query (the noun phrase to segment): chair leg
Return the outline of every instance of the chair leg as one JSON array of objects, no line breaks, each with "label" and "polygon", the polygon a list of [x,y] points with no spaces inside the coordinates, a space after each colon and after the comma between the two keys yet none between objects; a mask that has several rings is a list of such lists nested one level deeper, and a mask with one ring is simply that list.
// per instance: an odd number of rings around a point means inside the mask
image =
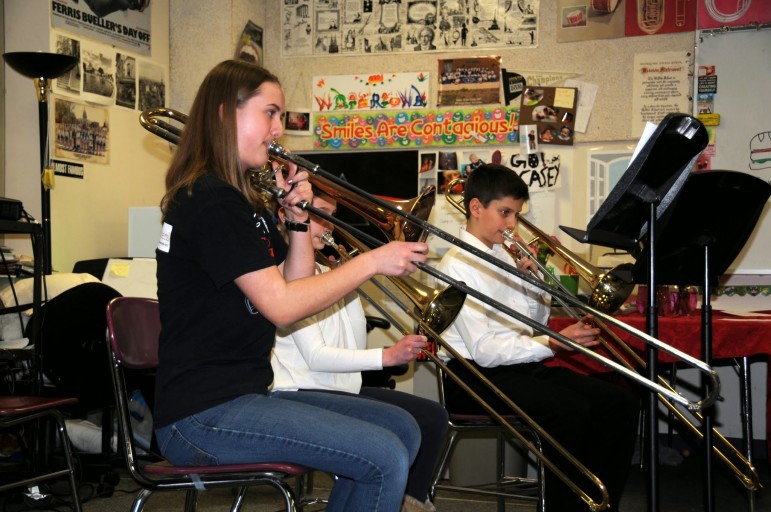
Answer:
[{"label": "chair leg", "polygon": [[186,491],[185,502],[184,508],[185,512],[195,512],[197,504],[198,497],[198,493],[196,489],[191,489]]},{"label": "chair leg", "polygon": [[[28,482],[37,482],[59,476],[67,475],[70,487],[70,493],[73,504],[73,508],[75,512],[80,512],[82,511],[75,474],[74,460],[65,425],[64,419],[61,413],[55,409],[46,409],[24,416],[1,422],[4,428],[26,423],[30,423],[34,420],[39,420],[45,417],[50,417],[54,422],[64,454],[66,469],[52,473],[47,476],[43,475],[38,479],[32,479]],[[32,442],[39,442],[39,439]],[[34,453],[38,449],[33,449]]]},{"label": "chair leg", "polygon": [[247,490],[247,486],[242,486],[237,489],[236,495],[231,506],[231,512],[238,512],[242,506]]},{"label": "chair leg", "polygon": [[450,430],[447,435],[447,438],[439,459],[430,490],[430,497],[432,502],[436,496],[436,486],[446,470],[448,462],[458,436],[458,431]]},{"label": "chair leg", "polygon": [[[505,474],[505,438],[502,432],[498,432],[496,436],[496,475],[497,483],[499,484],[503,481]],[[500,495],[497,499],[497,512],[505,512],[505,498]]]},{"label": "chair leg", "polygon": [[152,495],[153,491],[147,489],[143,489],[138,492],[136,497],[132,506],[131,512],[142,512],[145,505],[150,496]]},{"label": "chair leg", "polygon": [[51,410],[59,435],[59,437],[64,453],[66,463],[68,470],[68,475],[71,491],[71,495],[73,502],[73,508],[75,512],[81,512],[81,505],[78,490],[78,485],[75,476],[75,471],[71,446],[67,434],[64,419],[58,410]]},{"label": "chair leg", "polygon": [[[538,475],[539,491],[539,496],[537,512],[546,512],[545,505],[545,488],[546,484],[545,473],[545,467],[541,459],[542,458],[537,458],[536,470]],[[540,437],[535,434],[532,434],[533,438],[533,442],[539,453],[543,453],[542,443]]]}]

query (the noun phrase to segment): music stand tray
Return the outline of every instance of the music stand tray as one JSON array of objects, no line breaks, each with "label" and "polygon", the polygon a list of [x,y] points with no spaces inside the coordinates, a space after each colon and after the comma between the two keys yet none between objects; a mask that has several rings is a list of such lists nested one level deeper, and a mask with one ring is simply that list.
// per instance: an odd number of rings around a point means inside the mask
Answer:
[{"label": "music stand tray", "polygon": [[585,231],[565,226],[558,227],[581,243],[591,243],[633,252],[648,230],[649,208],[650,204],[657,204],[657,218],[661,217],[679,192],[698,156],[708,143],[708,134],[702,123],[692,116],[678,113],[667,115],[657,127],[590,221]]}]

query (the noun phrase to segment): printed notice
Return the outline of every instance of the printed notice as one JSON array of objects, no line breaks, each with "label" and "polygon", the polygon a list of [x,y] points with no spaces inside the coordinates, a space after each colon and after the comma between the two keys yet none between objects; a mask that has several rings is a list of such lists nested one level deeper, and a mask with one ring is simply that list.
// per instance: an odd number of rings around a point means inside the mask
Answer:
[{"label": "printed notice", "polygon": [[76,33],[80,36],[94,39],[106,44],[112,45],[144,55],[151,55],[151,11],[150,0],[115,1],[93,0],[86,0],[82,3],[78,0],[51,0],[51,23],[54,28]]},{"label": "printed notice", "polygon": [[669,113],[690,113],[690,109],[688,72],[689,72],[689,52],[668,52],[653,54],[639,54],[635,56],[634,65],[634,74],[632,115],[633,123],[632,131],[634,137],[639,137],[642,132],[646,122],[657,124]]}]

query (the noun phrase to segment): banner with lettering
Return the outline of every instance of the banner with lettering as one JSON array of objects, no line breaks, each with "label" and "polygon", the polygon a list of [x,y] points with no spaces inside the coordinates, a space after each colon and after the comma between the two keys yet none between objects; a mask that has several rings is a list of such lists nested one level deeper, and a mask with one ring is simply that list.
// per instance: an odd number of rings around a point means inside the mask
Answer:
[{"label": "banner with lettering", "polygon": [[425,110],[406,112],[380,111],[363,113],[316,113],[313,120],[314,149],[397,149],[407,147],[498,145],[518,142],[519,107],[501,107],[486,108],[448,109]]},{"label": "banner with lettering", "polygon": [[429,76],[428,72],[406,73],[373,73],[365,75],[342,75],[318,76],[313,78],[313,112],[334,111],[382,110],[402,110],[423,108],[427,107]]}]

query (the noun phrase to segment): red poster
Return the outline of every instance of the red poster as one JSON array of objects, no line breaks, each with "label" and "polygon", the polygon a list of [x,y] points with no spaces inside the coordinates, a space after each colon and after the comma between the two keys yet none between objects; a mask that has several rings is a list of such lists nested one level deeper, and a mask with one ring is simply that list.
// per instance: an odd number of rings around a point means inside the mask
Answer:
[{"label": "red poster", "polygon": [[698,30],[737,26],[742,26],[754,23],[763,24],[771,21],[771,7],[768,0],[698,0]]},{"label": "red poster", "polygon": [[696,27],[697,0],[627,0],[625,8],[625,36],[653,35],[689,31],[694,31]]}]

